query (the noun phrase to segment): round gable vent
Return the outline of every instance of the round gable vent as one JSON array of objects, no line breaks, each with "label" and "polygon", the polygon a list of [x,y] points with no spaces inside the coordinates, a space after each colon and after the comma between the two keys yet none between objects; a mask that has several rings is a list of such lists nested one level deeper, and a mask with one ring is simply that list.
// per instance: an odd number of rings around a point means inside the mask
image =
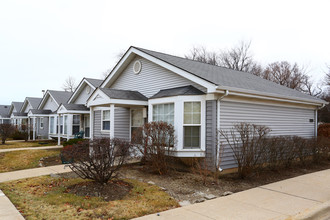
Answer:
[{"label": "round gable vent", "polygon": [[133,71],[135,74],[139,74],[140,73],[142,68],[142,64],[141,61],[135,61],[134,65],[133,66]]}]

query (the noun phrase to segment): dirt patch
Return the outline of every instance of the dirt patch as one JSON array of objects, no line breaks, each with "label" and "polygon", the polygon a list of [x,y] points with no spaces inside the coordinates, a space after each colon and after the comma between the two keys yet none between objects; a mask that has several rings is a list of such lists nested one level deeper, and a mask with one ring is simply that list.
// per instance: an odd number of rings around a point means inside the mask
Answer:
[{"label": "dirt patch", "polygon": [[100,184],[92,181],[88,182],[84,182],[79,184],[77,184],[71,187],[67,188],[65,192],[75,194],[79,196],[94,197],[100,197],[104,199],[106,201],[110,201],[119,200],[123,198],[129,193],[132,188],[132,187],[129,183],[119,180],[115,181],[110,181],[105,185]]},{"label": "dirt patch", "polygon": [[[274,182],[313,172],[314,172],[326,169],[330,169],[330,161],[327,161],[321,164],[310,164],[306,167],[298,166],[294,166],[291,168],[284,168],[276,171],[268,170],[263,170],[245,179],[239,179],[236,174],[228,174],[222,175],[218,178],[214,178],[213,176],[207,176],[205,186],[201,177],[195,173],[188,167],[178,169],[170,171],[167,175],[159,175],[149,172],[142,166],[138,164],[132,164],[124,166],[121,170],[119,176],[122,179],[135,179],[142,182],[156,185],[179,202],[185,201],[189,201],[189,203],[195,203],[204,201],[209,198],[223,196],[229,192],[233,193],[249,189]],[[108,189],[99,188],[97,185],[86,186],[82,185],[75,189],[73,189],[77,194],[82,192],[84,196],[94,196],[98,195],[104,198],[112,199],[110,195],[116,195],[118,190],[120,191],[123,186],[114,182]],[[61,174],[62,177],[67,178],[77,178],[76,174],[72,172]],[[103,196],[103,190],[108,193]],[[119,198],[121,194],[119,193]]]}]

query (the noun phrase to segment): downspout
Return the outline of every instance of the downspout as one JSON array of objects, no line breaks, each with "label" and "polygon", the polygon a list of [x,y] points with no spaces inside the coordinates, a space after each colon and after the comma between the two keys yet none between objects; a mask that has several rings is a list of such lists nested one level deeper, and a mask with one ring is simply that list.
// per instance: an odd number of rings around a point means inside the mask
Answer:
[{"label": "downspout", "polygon": [[217,162],[217,167],[219,167],[219,170],[221,173],[222,169],[220,166],[220,154],[219,156],[220,148],[220,132],[219,134],[220,128],[220,101],[225,97],[229,95],[229,90],[225,90],[225,93],[217,99],[217,153],[216,151],[217,155],[216,154]]},{"label": "downspout", "polygon": [[318,132],[317,134],[318,126],[318,110],[323,108],[325,105],[326,104],[322,104],[322,106],[316,107],[315,112],[315,117],[314,115],[315,119],[315,129],[314,134],[315,132],[315,138],[317,138]]}]

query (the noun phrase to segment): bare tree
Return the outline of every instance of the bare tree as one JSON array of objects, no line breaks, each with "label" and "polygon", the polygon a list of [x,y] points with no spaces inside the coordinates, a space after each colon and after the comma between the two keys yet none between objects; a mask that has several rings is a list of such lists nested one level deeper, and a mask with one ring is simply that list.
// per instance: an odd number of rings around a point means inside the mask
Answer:
[{"label": "bare tree", "polygon": [[[125,53],[125,50],[122,50],[116,54],[114,58],[115,58],[114,66],[118,63]],[[106,79],[108,75],[109,75],[113,68],[112,66],[111,68],[109,68],[101,74],[101,79]]]},{"label": "bare tree", "polygon": [[15,132],[16,128],[11,124],[0,124],[0,135],[2,143],[3,144],[5,144],[6,139]]},{"label": "bare tree", "polygon": [[326,86],[330,86],[330,65],[326,67],[328,67],[328,73],[326,73],[324,80],[324,82]]},{"label": "bare tree", "polygon": [[218,62],[218,55],[216,52],[212,51],[207,51],[207,49],[205,47],[201,46],[197,47],[193,47],[190,52],[190,53],[185,55],[185,58],[198,61],[200,62],[207,63],[213,65],[219,65]]},{"label": "bare tree", "polygon": [[73,77],[69,76],[65,81],[62,87],[62,89],[64,89],[66,91],[72,92],[76,89],[77,85],[76,86],[76,81]]}]

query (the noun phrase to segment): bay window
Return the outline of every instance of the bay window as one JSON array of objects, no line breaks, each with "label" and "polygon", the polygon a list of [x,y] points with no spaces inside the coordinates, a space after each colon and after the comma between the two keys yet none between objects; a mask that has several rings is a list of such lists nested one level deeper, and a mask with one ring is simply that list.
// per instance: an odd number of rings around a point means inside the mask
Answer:
[{"label": "bay window", "polygon": [[201,102],[184,102],[184,115],[183,130],[184,134],[183,147],[188,149],[195,148],[200,148],[201,136]]}]

